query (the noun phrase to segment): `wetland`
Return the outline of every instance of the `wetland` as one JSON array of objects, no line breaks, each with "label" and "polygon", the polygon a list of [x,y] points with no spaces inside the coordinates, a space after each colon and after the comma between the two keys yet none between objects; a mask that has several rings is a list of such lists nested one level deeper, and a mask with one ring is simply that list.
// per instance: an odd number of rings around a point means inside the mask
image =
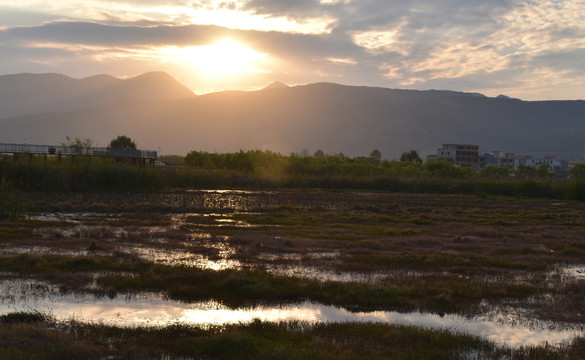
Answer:
[{"label": "wetland", "polygon": [[26,218],[0,221],[0,333],[0,357],[28,358],[43,353],[49,358],[401,358],[581,359],[585,350],[585,206],[583,202],[468,195],[416,194],[355,191],[298,190],[247,191],[239,190],[180,190],[155,193],[26,193],[33,210]]}]

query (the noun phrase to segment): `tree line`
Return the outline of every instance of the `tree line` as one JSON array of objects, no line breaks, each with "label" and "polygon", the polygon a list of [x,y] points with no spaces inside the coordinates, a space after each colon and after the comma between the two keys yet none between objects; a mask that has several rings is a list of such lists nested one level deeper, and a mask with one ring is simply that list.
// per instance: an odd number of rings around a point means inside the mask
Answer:
[{"label": "tree line", "polygon": [[[512,174],[506,167],[490,167],[480,170],[457,166],[447,159],[429,159],[423,162],[416,150],[404,152],[398,160],[384,160],[381,153],[376,149],[367,156],[350,157],[341,153],[327,154],[320,149],[312,155],[305,153],[284,155],[270,151],[254,150],[229,153],[212,153],[204,151],[192,151],[185,156],[167,156],[160,158],[170,166],[153,168],[107,159],[96,161],[86,158],[60,162],[55,159],[31,156],[23,157],[0,156],[0,178],[5,184],[2,196],[6,199],[15,191],[162,191],[167,189],[184,188],[214,189],[225,188],[245,188],[252,189],[275,188],[308,188],[372,190],[419,193],[447,193],[518,196],[585,200],[585,165],[577,165],[570,170],[571,180],[556,181],[545,166],[535,168],[520,165]],[[126,136],[120,136],[110,143],[110,148],[136,148],[136,143]],[[71,143],[87,145],[87,141],[76,139]]]},{"label": "tree line", "polygon": [[[282,155],[274,152],[257,150],[232,153],[211,153],[203,151],[192,151],[185,156],[184,163],[187,167],[215,171],[229,171],[254,175],[277,176],[295,175],[302,176],[355,176],[360,177],[387,176],[401,178],[433,178],[466,179],[477,178],[499,180],[525,180],[529,179],[540,180],[550,180],[554,178],[554,173],[550,172],[549,165],[543,164],[538,167],[520,165],[512,171],[505,167],[497,167],[489,166],[480,170],[457,166],[450,159],[430,159],[423,162],[417,151],[413,150],[402,153],[400,160],[383,160],[379,151],[375,148],[369,157],[360,156],[351,158],[341,153],[329,155],[318,149],[313,156],[298,154]],[[568,171],[572,180],[585,180],[585,165],[579,164]]]}]

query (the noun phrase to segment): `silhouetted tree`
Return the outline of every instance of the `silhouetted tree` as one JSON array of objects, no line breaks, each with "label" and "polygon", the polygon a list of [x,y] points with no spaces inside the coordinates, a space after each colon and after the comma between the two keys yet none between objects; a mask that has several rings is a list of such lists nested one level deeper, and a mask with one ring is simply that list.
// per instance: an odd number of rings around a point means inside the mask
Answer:
[{"label": "silhouetted tree", "polygon": [[416,163],[422,163],[422,159],[421,158],[416,150],[410,150],[412,151],[402,153],[400,159],[401,162]]},{"label": "silhouetted tree", "polygon": [[323,151],[319,149],[319,150],[316,151],[313,156],[317,158],[321,158],[325,157],[325,155]]},{"label": "silhouetted tree", "polygon": [[429,175],[440,178],[457,178],[461,179],[468,178],[472,175],[474,170],[468,167],[461,167],[454,165],[450,159],[429,159],[423,166],[424,169]]},{"label": "silhouetted tree", "polygon": [[376,149],[371,152],[370,157],[371,158],[377,161],[380,161],[382,157],[381,152],[377,149]]},{"label": "silhouetted tree", "polygon": [[537,171],[537,176],[540,178],[550,178],[554,176],[554,174],[549,171],[550,169],[550,165],[548,164],[542,164],[538,166]]},{"label": "silhouetted tree", "polygon": [[89,149],[93,146],[93,140],[86,138],[82,140],[77,137],[73,140],[68,136],[66,136],[67,143],[61,143],[62,146],[68,146],[70,147],[73,154],[82,154],[84,149],[86,153],[89,153]]},{"label": "silhouetted tree", "polygon": [[585,180],[585,164],[576,164],[576,165],[572,167],[569,171],[569,174],[572,180]]},{"label": "silhouetted tree", "polygon": [[114,149],[124,149],[134,150],[138,149],[134,141],[129,138],[130,137],[123,135],[121,135],[116,138],[110,141],[109,148]]},{"label": "silhouetted tree", "polygon": [[523,164],[521,164],[516,167],[514,171],[514,175],[516,179],[529,179],[537,177],[538,174],[537,169],[531,166]]}]

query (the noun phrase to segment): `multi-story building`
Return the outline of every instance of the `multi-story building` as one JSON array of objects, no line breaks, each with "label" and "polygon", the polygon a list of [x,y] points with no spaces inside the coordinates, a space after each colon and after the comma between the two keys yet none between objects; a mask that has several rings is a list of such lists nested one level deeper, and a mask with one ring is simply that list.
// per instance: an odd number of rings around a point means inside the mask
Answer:
[{"label": "multi-story building", "polygon": [[514,171],[514,163],[515,157],[513,153],[506,153],[499,151],[493,151],[489,153],[485,153],[480,156],[480,161],[479,168],[483,169],[487,167],[506,167],[510,171]]},{"label": "multi-story building", "polygon": [[479,145],[461,144],[443,144],[443,146],[437,150],[437,158],[447,158],[452,159],[455,165],[474,168],[478,168],[479,164]]},{"label": "multi-story building", "polygon": [[504,153],[504,155],[499,158],[499,166],[506,167],[509,169],[507,170],[513,171],[514,169],[514,163],[515,157],[514,153]]},{"label": "multi-story building", "polygon": [[496,167],[506,167],[511,172],[515,170],[519,165],[524,165],[534,167],[538,167],[544,164],[548,165],[550,173],[556,173],[557,177],[564,177],[568,172],[569,162],[562,159],[558,159],[553,156],[546,156],[542,158],[533,158],[532,155],[521,155],[517,156],[513,153],[494,151],[479,155],[479,145],[459,144],[443,144],[443,146],[437,150],[436,158],[443,158],[451,159],[455,165],[481,169],[491,166]]}]

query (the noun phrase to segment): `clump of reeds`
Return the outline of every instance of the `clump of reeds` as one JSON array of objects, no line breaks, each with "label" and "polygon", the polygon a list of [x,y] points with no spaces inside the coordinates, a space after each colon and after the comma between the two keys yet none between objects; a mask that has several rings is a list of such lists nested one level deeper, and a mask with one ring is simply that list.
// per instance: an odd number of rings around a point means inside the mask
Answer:
[{"label": "clump of reeds", "polygon": [[26,215],[28,210],[26,197],[23,193],[15,188],[12,183],[4,178],[0,179],[0,219],[14,219],[22,217]]},{"label": "clump of reeds", "polygon": [[90,359],[105,358],[97,355],[101,352],[92,345],[90,341],[77,341],[69,332],[60,330],[56,321],[51,315],[37,312],[17,312],[0,315],[0,359]]},{"label": "clump of reeds", "polygon": [[[0,317],[0,358],[15,359],[181,359],[190,358],[221,359],[396,359],[458,359],[467,358],[496,359],[582,359],[585,341],[579,337],[570,344],[558,347],[544,346],[528,346],[515,349],[498,346],[487,340],[463,334],[454,334],[446,330],[433,330],[377,323],[347,323],[313,324],[298,321],[274,323],[255,320],[246,324],[201,327],[181,324],[176,324],[160,327],[121,328],[102,324],[86,324],[74,321],[63,322],[56,326],[43,321],[28,322],[28,318],[37,318],[37,314],[18,313]],[[3,322],[2,318],[10,318],[11,322]]]},{"label": "clump of reeds", "polygon": [[0,316],[0,324],[30,323],[50,323],[54,322],[53,317],[45,313],[39,312],[38,311],[30,312],[19,311],[1,315]]}]

